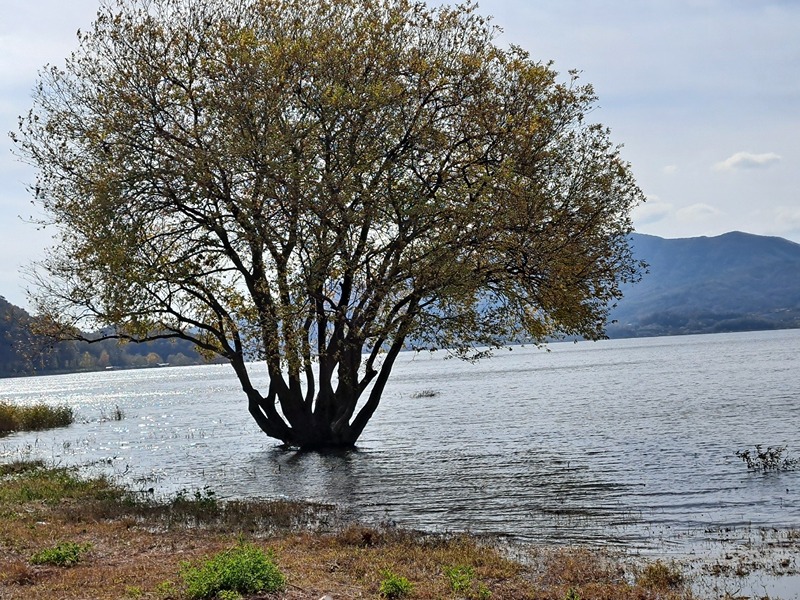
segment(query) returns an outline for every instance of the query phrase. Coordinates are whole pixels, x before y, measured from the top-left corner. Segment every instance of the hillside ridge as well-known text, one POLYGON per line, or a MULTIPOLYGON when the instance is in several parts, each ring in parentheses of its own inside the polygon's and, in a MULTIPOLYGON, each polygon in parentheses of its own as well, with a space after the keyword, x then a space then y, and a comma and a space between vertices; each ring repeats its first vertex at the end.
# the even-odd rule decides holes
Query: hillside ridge
POLYGON ((607 329, 610 337, 636 337, 800 327, 800 244, 779 237, 758 235, 735 231, 716 236, 668 239, 640 233, 632 234, 632 246, 635 257, 648 263, 648 271, 639 283, 624 288, 625 296, 611 313, 612 322, 607 329))

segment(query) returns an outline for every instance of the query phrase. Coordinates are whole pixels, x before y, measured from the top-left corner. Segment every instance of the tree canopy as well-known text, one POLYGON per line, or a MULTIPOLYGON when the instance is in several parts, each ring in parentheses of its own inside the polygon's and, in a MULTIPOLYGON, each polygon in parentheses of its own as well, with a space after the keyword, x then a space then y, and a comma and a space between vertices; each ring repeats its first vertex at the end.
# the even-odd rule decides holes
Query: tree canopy
POLYGON ((230 361, 249 400, 249 410, 262 430, 290 447, 352 446, 376 409, 400 350, 442 348, 468 359, 517 339, 538 342, 559 334, 601 338, 609 306, 620 297, 620 284, 637 278, 638 267, 629 250, 630 212, 642 196, 605 127, 586 121, 596 102, 594 91, 572 73, 562 81, 550 65, 534 61, 522 48, 496 46, 497 29, 471 5, 433 7, 407 0, 107 0, 64 68, 49 67, 41 73, 31 112, 19 121, 18 152, 39 169, 33 192, 59 241, 39 267, 38 307, 67 325, 114 330, 113 336, 136 340, 177 336, 230 361), (266 367, 270 389, 260 391, 251 383, 251 369, 266 367))

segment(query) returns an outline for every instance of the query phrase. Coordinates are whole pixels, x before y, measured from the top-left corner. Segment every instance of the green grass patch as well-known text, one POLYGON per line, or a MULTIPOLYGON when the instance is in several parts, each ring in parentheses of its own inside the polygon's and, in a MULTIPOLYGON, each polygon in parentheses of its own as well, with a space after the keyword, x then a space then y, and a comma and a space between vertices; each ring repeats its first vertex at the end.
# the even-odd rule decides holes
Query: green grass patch
POLYGON ((15 506, 30 502, 43 502, 47 504, 56 504, 66 499, 78 500, 84 503, 110 502, 115 503, 122 499, 126 493, 103 477, 86 480, 79 478, 71 468, 46 468, 40 460, 31 462, 16 462, 0 467, 0 508, 4 505, 15 506))
POLYGON ((406 597, 412 593, 413 586, 407 578, 398 575, 389 570, 385 570, 381 572, 382 580, 379 587, 379 591, 381 596, 390 600, 394 600, 406 597))
POLYGON ((450 589, 457 597, 470 599, 485 600, 491 598, 491 592, 483 583, 476 580, 475 571, 473 567, 465 565, 457 565, 453 566, 445 566, 443 570, 444 574, 448 581, 450 589))
POLYGON ((474 568, 462 565, 444 567, 444 573, 448 580, 451 590, 457 594, 469 591, 473 585, 474 575, 474 568))
POLYGON ((72 522, 90 522, 100 519, 130 518, 168 529, 198 527, 228 532, 285 532, 312 527, 325 528, 336 522, 335 509, 327 505, 282 501, 218 501, 213 491, 207 488, 192 492, 183 489, 172 498, 160 499, 150 494, 133 492, 118 485, 106 477, 84 478, 79 476, 77 468, 49 467, 42 460, 30 461, 17 461, 0 465, 0 518, 9 518, 25 513, 21 508, 27 504, 35 504, 34 513, 41 508, 56 508, 72 522))
POLYGON ((92 546, 91 544, 79 544, 72 542, 60 542, 54 546, 40 551, 34 554, 31 558, 31 563, 39 565, 45 564, 64 567, 70 567, 80 562, 83 556, 92 546))
POLYGON ((203 600, 223 596, 235 598, 234 594, 247 594, 278 591, 285 586, 285 578, 275 563, 273 555, 251 544, 243 543, 236 547, 218 554, 198 565, 185 564, 181 573, 186 589, 187 596, 193 600, 203 600))
POLYGON ((67 406, 51 406, 43 404, 39 404, 28 406, 19 406, 4 402, 0 402, 0 435, 18 431, 35 431, 70 425, 74 420, 73 410, 67 406))

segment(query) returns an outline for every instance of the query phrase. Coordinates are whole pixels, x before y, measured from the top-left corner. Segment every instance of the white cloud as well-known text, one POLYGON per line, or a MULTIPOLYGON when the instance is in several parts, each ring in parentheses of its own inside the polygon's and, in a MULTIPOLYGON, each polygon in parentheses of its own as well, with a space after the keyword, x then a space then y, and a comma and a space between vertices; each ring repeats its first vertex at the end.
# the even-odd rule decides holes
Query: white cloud
POLYGON ((669 203, 661 201, 657 196, 648 196, 646 202, 636 207, 631 214, 634 222, 637 227, 654 224, 663 220, 671 214, 673 209, 673 205, 669 203))
POLYGON ((715 164, 715 169, 722 170, 756 169, 769 167, 775 164, 781 160, 781 156, 774 153, 769 153, 755 154, 747 152, 739 152, 722 161, 715 164))
POLYGON ((722 211, 710 205, 703 203, 698 203, 679 209, 676 214, 679 220, 689 223, 694 223, 704 221, 722 215, 722 211))
POLYGON ((796 207, 779 206, 774 209, 775 224, 781 233, 800 231, 800 208, 796 207))

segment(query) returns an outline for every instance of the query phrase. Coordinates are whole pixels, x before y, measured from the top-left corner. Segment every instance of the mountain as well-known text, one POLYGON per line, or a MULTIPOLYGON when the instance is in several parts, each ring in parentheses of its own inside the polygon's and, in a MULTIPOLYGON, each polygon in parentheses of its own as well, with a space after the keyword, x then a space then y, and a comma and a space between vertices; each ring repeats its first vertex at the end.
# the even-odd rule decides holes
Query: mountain
POLYGON ((616 322, 608 326, 609 337, 651 336, 800 327, 800 245, 781 238, 733 232, 719 236, 678 239, 666 239, 637 233, 632 236, 632 246, 635 257, 648 263, 648 272, 639 283, 626 287, 624 297, 610 315, 616 322))

